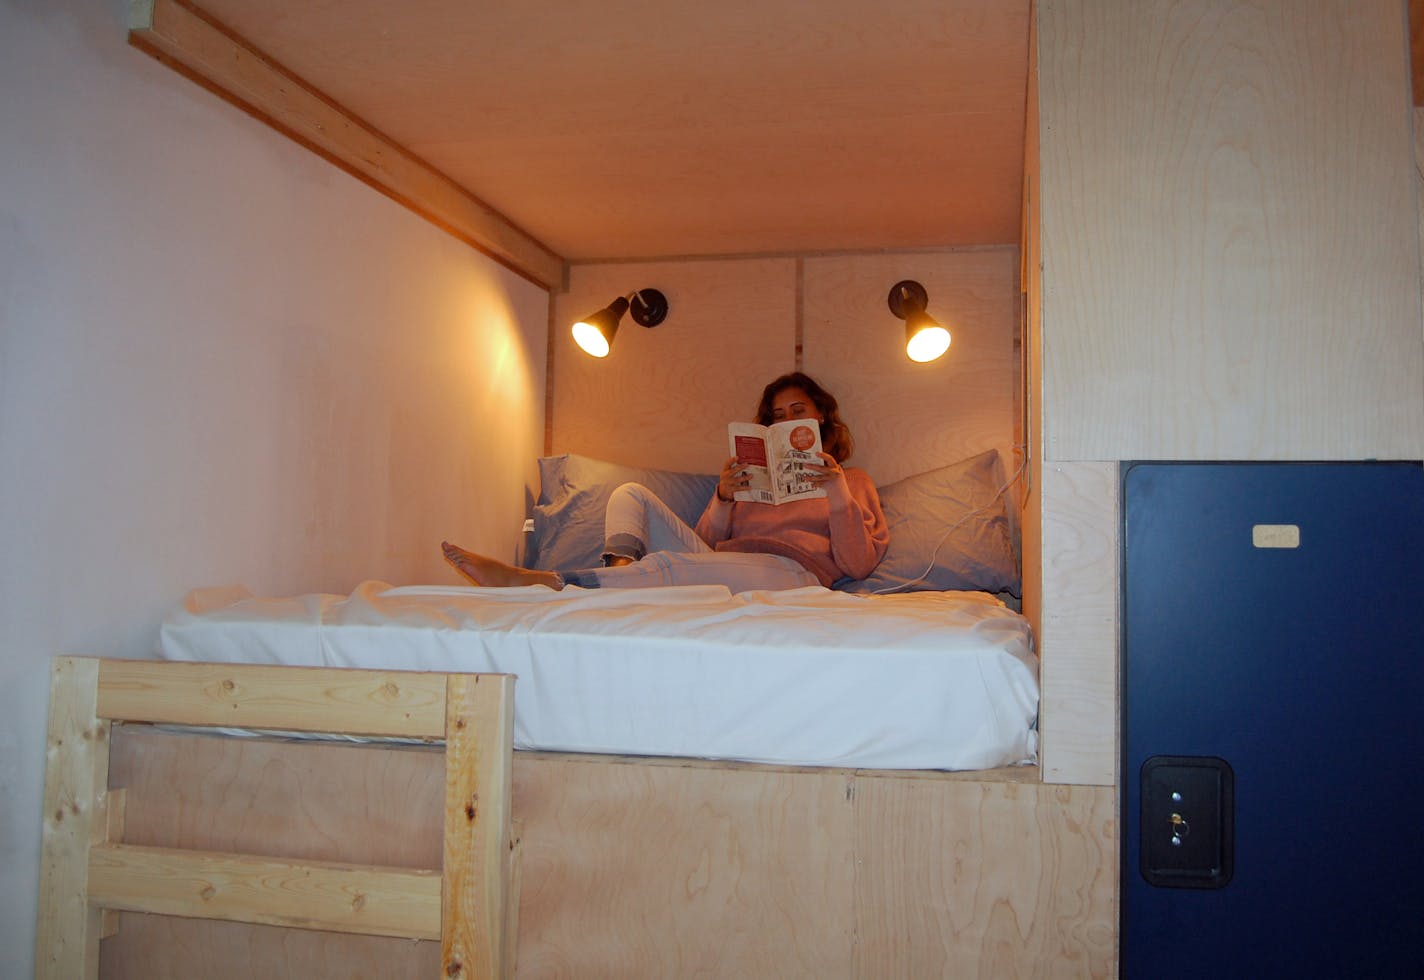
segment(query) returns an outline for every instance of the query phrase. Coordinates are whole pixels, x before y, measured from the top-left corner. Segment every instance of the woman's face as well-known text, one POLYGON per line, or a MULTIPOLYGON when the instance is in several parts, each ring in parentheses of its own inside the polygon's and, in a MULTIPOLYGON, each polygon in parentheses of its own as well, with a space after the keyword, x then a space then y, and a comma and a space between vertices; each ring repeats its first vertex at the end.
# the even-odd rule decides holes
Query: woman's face
POLYGON ((779 422, 791 419, 802 419, 813 418, 819 423, 824 421, 813 400, 800 387, 789 387, 774 395, 772 403, 772 422, 779 422))

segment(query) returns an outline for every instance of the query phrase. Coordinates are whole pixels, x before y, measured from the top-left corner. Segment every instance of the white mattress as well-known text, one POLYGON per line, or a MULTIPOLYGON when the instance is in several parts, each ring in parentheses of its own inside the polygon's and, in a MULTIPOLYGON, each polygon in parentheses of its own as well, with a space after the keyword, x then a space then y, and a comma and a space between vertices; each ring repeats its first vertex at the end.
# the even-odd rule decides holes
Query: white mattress
POLYGON ((498 672, 516 674, 514 733, 516 748, 620 754, 687 756, 797 765, 909 769, 984 769, 1036 760, 1037 664, 1027 621, 988 594, 958 591, 860 597, 819 588, 734 594, 720 587, 601 590, 526 588, 393 587, 371 580, 347 596, 325 594, 275 599, 231 589, 193 592, 161 628, 160 654, 164 659, 439 671, 498 672))

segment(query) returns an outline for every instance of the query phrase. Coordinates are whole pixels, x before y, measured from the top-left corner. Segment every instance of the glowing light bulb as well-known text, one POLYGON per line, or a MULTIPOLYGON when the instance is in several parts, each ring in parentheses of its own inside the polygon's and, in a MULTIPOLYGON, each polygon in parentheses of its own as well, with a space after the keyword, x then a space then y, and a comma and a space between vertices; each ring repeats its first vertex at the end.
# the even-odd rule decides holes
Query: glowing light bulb
POLYGON ((573 338, 580 348, 592 356, 602 358, 608 355, 610 348, 609 342, 602 332, 592 325, 586 322, 580 321, 573 325, 572 330, 573 338))
POLYGON ((935 360, 944 354, 951 344, 951 336, 947 329, 936 324, 924 326, 914 332, 907 340, 906 352, 910 359, 921 363, 935 360))

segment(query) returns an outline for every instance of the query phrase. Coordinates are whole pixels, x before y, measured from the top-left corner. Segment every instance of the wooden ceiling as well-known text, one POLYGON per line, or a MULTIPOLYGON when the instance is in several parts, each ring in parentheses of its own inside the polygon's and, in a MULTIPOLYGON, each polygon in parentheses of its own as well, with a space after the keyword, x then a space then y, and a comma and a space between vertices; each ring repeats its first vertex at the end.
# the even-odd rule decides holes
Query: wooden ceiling
POLYGON ((562 259, 570 261, 932 247, 1014 243, 1019 237, 1030 0, 550 0, 310 0, 195 0, 205 16, 463 188, 562 259))
MULTIPOLYGON (((538 282, 557 288, 565 263, 711 255, 754 255, 1006 244, 1019 241, 1030 0, 599 0, 415 0, 395 5, 375 0, 133 0, 135 43, 538 282)), ((1408 0, 1414 104, 1424 106, 1424 0, 1408 0)))

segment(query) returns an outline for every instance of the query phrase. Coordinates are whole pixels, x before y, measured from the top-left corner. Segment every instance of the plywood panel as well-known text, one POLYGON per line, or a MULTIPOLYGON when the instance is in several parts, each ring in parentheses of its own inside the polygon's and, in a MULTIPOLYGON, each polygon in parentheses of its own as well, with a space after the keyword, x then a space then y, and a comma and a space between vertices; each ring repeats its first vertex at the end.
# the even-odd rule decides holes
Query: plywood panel
MULTIPOLYGON (((110 785, 127 787, 124 838, 130 844, 185 847, 287 858, 356 862, 408 868, 440 868, 444 788, 443 755, 435 749, 382 750, 336 743, 306 742, 280 746, 269 741, 169 735, 130 726, 116 726, 110 765, 110 785)), ((439 974, 440 943, 354 935, 122 913, 117 934, 101 943, 101 976, 145 980, 235 976, 342 976, 375 978, 439 974)))
POLYGON ((546 758, 516 766, 516 804, 524 820, 519 972, 538 977, 667 977, 844 976, 851 957, 851 816, 845 776, 696 767, 644 766, 546 758))
POLYGON ((821 0, 811 9, 801 0, 763 0, 756 4, 648 4, 643 0, 525 0, 519 4, 434 0, 394 7, 380 0, 297 5, 283 0, 201 0, 203 8, 566 256, 576 260, 1009 243, 1017 234, 1027 0, 821 0))
POLYGON ((858 444, 853 460, 881 484, 958 460, 990 448, 999 448, 1008 474, 1019 462, 1014 450, 1015 377, 1019 261, 1016 247, 993 249, 808 258, 805 262, 804 313, 804 367, 836 395, 858 444), (887 297, 891 286, 903 279, 919 280, 929 295, 928 311, 950 330, 953 344, 943 357, 926 365, 910 361, 904 351, 904 325, 888 310, 887 297))
POLYGON ((854 975, 864 977, 946 977, 1000 980, 1023 977, 1113 977, 1116 973, 1117 822, 1112 788, 866 779, 857 783, 857 943, 854 975))
POLYGON ((557 298, 551 350, 553 377, 552 451, 573 452, 629 465, 705 473, 716 472, 727 455, 726 423, 751 419, 764 384, 795 366, 796 262, 792 259, 764 259, 572 266, 568 291, 557 298), (595 360, 572 343, 568 329, 575 320, 607 305, 613 298, 647 286, 662 290, 671 309, 663 325, 643 329, 626 314, 609 357, 595 360))
POLYGON ((1043 206, 1045 407, 1048 458, 1063 460, 1146 458, 1335 459, 1419 457, 1424 451, 1424 340, 1420 334, 1419 253, 1413 186, 1404 6, 1397 0, 1317 0, 1306 15, 1294 0, 1183 4, 1169 0, 1040 0, 1038 11, 1043 206))
POLYGON ((1042 468, 1042 620, 1039 638, 1042 695, 1040 715, 1041 763, 1045 782, 1115 785, 1117 760, 1118 530, 1118 490, 1116 463, 1048 463, 1042 468))
POLYGON ((205 16, 174 0, 146 0, 131 4, 131 43, 195 78, 244 109, 468 243, 546 288, 558 287, 563 277, 563 260, 483 202, 329 98, 205 16))
MULTIPOLYGON (((1045 786, 1030 766, 986 773, 890 773, 837 770, 794 770, 739 764, 515 753, 514 813, 522 825, 518 974, 541 977, 798 976, 875 978, 890 976, 1103 976, 1111 961, 1116 828, 1110 788, 1045 786)), ((436 867, 441 850, 442 760, 435 751, 183 736, 118 725, 110 780, 128 787, 127 839, 134 843, 182 845, 411 867, 436 867)), ((123 913, 118 934, 102 943, 106 977, 433 976, 439 969, 439 945, 123 913)))
POLYGON ((1024 387, 1022 392, 1024 437, 1028 462, 1020 487, 1023 506, 1021 525, 1023 594, 1022 611, 1032 624, 1036 637, 1041 635, 1043 583, 1042 578, 1042 465, 1043 455, 1041 309, 1042 288, 1041 215, 1036 20, 1030 31, 1030 62, 1025 149, 1021 290, 1023 294, 1022 350, 1024 387))

